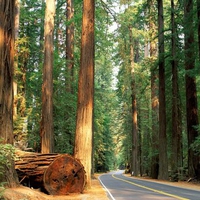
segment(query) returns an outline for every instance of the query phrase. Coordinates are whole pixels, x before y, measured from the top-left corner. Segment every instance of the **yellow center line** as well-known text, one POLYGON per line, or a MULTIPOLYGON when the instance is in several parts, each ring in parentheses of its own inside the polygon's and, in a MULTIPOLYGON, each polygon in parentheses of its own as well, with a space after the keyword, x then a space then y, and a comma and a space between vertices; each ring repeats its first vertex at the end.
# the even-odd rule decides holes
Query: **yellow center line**
POLYGON ((130 184, 134 185, 138 187, 146 189, 154 192, 162 194, 168 196, 173 197, 177 199, 184 200, 190 200, 186 198, 185 198, 175 195, 165 192, 151 188, 138 184, 135 183, 130 181, 119 178, 115 176, 114 175, 113 173, 112 176, 112 177, 118 180, 129 183, 130 184))

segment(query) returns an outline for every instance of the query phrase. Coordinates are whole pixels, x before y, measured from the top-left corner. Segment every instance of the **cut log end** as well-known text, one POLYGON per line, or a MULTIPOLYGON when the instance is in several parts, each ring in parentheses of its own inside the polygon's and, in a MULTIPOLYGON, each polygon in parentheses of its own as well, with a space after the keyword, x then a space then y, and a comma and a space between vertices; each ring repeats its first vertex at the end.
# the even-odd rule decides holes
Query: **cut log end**
POLYGON ((49 166, 46 170, 44 174, 43 179, 44 186, 48 193, 52 195, 65 195, 69 193, 82 193, 85 185, 85 173, 83 165, 76 159, 68 155, 64 155, 55 159, 49 166))

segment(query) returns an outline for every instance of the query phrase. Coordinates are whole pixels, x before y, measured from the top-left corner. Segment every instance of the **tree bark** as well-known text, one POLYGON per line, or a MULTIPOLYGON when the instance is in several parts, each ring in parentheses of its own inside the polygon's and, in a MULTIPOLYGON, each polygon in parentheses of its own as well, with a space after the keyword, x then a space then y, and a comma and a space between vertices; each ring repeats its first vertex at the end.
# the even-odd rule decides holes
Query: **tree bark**
MULTIPOLYGON (((14 15, 15 1, 11 0, 2 0, 0 3, 0 25, 1 29, 0 36, 0 137, 2 140, 1 142, 4 144, 13 144, 13 75, 14 69, 13 71, 14 59, 14 15)), ((12 187, 16 186, 18 182, 14 168, 13 160, 8 157, 10 161, 11 167, 3 166, 5 171, 3 174, 2 180, 0 182, 7 182, 7 187, 12 187)))
POLYGON ((152 135, 151 140, 152 154, 151 161, 150 176, 155 179, 159 178, 158 177, 159 156, 158 151, 159 145, 159 125, 158 127, 159 121, 159 99, 157 93, 158 95, 158 86, 157 82, 158 78, 158 73, 157 68, 155 63, 157 56, 157 40, 155 40, 156 36, 156 29, 157 29, 155 20, 154 16, 156 11, 155 8, 155 0, 148 0, 149 16, 150 46, 150 59, 152 63, 151 64, 151 98, 152 118, 152 135))
POLYGON ((54 141, 53 120, 53 88, 53 38, 54 26, 55 4, 55 0, 46 0, 45 22, 44 33, 45 40, 44 41, 44 58, 43 75, 42 96, 42 115, 40 131, 41 143, 41 152, 44 153, 52 153, 54 150, 54 141))
POLYGON ((171 27, 172 32, 171 34, 172 36, 171 41, 172 41, 171 45, 172 59, 171 63, 172 67, 172 151, 171 164, 172 172, 171 177, 173 181, 178 181, 178 167, 181 167, 182 167, 182 165, 180 166, 181 162, 181 152, 182 142, 181 127, 181 123, 180 118, 181 120, 180 111, 180 102, 178 92, 179 94, 178 79, 178 72, 177 68, 178 64, 177 58, 176 47, 177 46, 176 37, 177 33, 176 33, 175 12, 174 0, 171 0, 171 23, 172 29, 171 27))
POLYGON ((151 143, 152 149, 151 168, 150 176, 155 179, 159 178, 158 177, 159 161, 159 155, 158 151, 159 147, 159 130, 158 126, 159 120, 159 100, 157 95, 158 87, 157 83, 156 82, 158 77, 157 70, 154 68, 152 68, 151 71, 151 98, 152 116, 152 139, 151 143))
POLYGON ((165 90, 165 66, 164 47, 164 25, 163 6, 163 0, 158 0, 158 40, 159 48, 158 46, 159 52, 159 174, 158 178, 160 179, 167 180, 168 178, 168 166, 167 149, 167 145, 166 126, 166 109, 165 90))
MULTIPOLYGON (((15 42, 18 38, 19 32, 19 26, 20 10, 20 2, 19 0, 15 0, 15 11, 14 24, 15 32, 14 36, 15 42)), ((17 91, 18 86, 17 81, 14 80, 13 83, 13 94, 14 98, 13 107, 13 119, 15 120, 17 117, 17 104, 18 100, 17 97, 18 89, 17 91)), ((18 66, 18 58, 17 51, 17 47, 15 44, 15 52, 14 69, 14 77, 16 74, 16 70, 18 66)))
POLYGON ((132 170, 131 174, 135 176, 138 176, 139 172, 139 168, 138 151, 138 146, 139 148, 138 141, 138 132, 137 113, 137 105, 136 94, 136 90, 134 68, 134 51, 132 31, 132 27, 130 25, 129 30, 129 36, 130 54, 130 71, 132 80, 131 81, 131 88, 132 106, 132 167, 131 165, 132 170))
MULTIPOLYGON (((67 22, 66 29, 66 92, 71 95, 67 95, 70 97, 74 92, 74 0, 67 0, 66 9, 66 18, 67 22)), ((68 138, 68 142, 70 146, 74 147, 74 133, 72 133, 72 131, 67 128, 66 128, 65 132, 67 132, 65 134, 69 136, 68 138)), ((65 117, 66 121, 69 121, 70 117, 70 113, 73 113, 73 110, 71 106, 67 105, 66 104, 65 113, 65 117)))
POLYGON ((95 1, 93 0, 83 0, 83 15, 82 28, 81 49, 80 70, 79 74, 78 93, 77 117, 76 124, 75 143, 74 154, 75 158, 78 158, 84 166, 86 173, 87 179, 86 183, 88 188, 92 187, 91 186, 91 174, 92 152, 92 139, 93 124, 94 90, 94 23, 95 1))
POLYGON ((45 189, 52 195, 65 195, 69 193, 82 193, 84 189, 85 183, 85 173, 83 165, 76 159, 68 155, 64 155, 55 159, 45 171, 43 179, 45 189))
POLYGON ((71 93, 73 93, 73 77, 74 59, 74 24, 73 20, 74 16, 74 4, 73 0, 67 0, 67 8, 66 15, 67 19, 66 34, 66 56, 67 74, 67 81, 66 79, 67 85, 67 91, 71 93))
POLYGON ((54 160, 60 156, 60 154, 43 154, 31 152, 26 152, 17 150, 15 154, 16 154, 15 167, 16 171, 17 171, 20 183, 25 183, 29 182, 30 185, 37 188, 43 186, 43 175, 45 171, 48 167, 54 160))
POLYGON ((14 23, 13 25, 14 19, 14 1, 10 0, 4 0, 0 2, 0 28, 1 26, 0 42, 0 95, 0 137, 3 138, 3 143, 8 143, 12 144, 13 142, 13 115, 12 117, 13 111, 13 91, 12 93, 13 87, 13 74, 14 52, 14 23))
POLYGON ((82 192, 84 188, 85 184, 85 173, 83 165, 78 160, 67 154, 45 154, 29 152, 20 151, 16 151, 16 155, 15 168, 22 184, 26 184, 28 183, 30 187, 39 188, 45 188, 49 194, 54 195, 65 195, 69 193, 75 193, 82 192))

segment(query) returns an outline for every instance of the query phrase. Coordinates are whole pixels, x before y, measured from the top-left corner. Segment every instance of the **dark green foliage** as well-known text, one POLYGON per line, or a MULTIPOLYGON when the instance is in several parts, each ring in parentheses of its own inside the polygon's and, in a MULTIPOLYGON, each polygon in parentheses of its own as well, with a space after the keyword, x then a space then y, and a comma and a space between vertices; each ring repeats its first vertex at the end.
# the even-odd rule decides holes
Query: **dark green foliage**
POLYGON ((4 178, 8 176, 5 176, 5 173, 6 175, 11 167, 13 160, 14 162, 15 153, 14 155, 15 150, 13 146, 10 144, 2 144, 2 140, 0 137, 0 196, 1 198, 2 188, 3 187, 7 184, 7 180, 4 178))
MULTIPOLYGON (((194 152, 198 155, 200 155, 200 135, 196 137, 194 142, 193 142, 189 148, 192 148, 194 152)), ((199 133, 199 127, 195 127, 197 130, 199 133)))

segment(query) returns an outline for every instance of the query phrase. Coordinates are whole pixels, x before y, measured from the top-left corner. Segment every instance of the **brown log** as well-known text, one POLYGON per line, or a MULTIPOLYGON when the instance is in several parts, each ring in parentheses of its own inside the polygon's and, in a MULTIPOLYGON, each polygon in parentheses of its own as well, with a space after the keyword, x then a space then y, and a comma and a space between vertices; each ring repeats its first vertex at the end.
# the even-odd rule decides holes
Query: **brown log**
POLYGON ((35 188, 39 188, 43 186, 43 176, 45 171, 48 167, 53 161, 56 158, 60 156, 60 154, 45 154, 30 152, 26 152, 18 150, 14 153, 16 154, 15 167, 16 170, 19 178, 20 183, 25 184, 31 186, 35 188))
POLYGON ((71 156, 67 154, 62 155, 60 154, 45 154, 29 152, 20 151, 16 151, 16 155, 15 168, 18 174, 19 179, 21 183, 28 185, 35 188, 39 188, 44 187, 49 194, 60 195, 70 193, 78 193, 83 191, 85 183, 85 173, 83 165, 76 159, 71 156))
POLYGON ((83 165, 76 159, 68 155, 64 155, 55 159, 46 170, 43 179, 45 189, 50 193, 48 194, 57 195, 64 195, 70 193, 82 193, 85 185, 85 173, 83 165))

